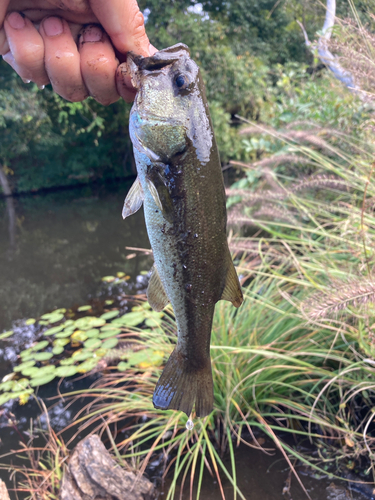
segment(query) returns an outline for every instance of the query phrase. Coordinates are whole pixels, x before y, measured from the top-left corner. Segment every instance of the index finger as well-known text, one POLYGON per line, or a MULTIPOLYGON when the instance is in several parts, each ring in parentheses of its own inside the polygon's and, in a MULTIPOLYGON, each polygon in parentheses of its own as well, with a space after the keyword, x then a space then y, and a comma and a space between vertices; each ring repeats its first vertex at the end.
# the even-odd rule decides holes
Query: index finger
POLYGON ((9 51, 9 47, 7 42, 5 33, 3 25, 8 5, 10 0, 2 0, 4 1, 0 1, 0 55, 3 55, 9 51))
POLYGON ((111 39, 117 50, 123 53, 131 51, 144 56, 150 56, 149 41, 145 29, 144 18, 142 13, 139 8, 136 0, 90 0, 90 4, 94 13, 111 39))

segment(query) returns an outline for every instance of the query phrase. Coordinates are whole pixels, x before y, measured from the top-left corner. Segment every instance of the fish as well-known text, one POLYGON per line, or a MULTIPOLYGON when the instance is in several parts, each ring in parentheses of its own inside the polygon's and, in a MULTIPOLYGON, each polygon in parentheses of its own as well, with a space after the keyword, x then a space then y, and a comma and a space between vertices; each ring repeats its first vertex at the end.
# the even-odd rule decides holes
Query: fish
POLYGON ((226 231, 227 220, 225 191, 219 155, 199 67, 190 56, 189 48, 185 44, 179 43, 145 58, 130 52, 127 57, 127 71, 137 92, 129 117, 129 129, 137 170, 137 178, 126 196, 122 214, 124 219, 143 207, 147 231, 154 257, 154 262, 147 290, 148 302, 155 311, 161 311, 170 303, 173 307, 177 328, 177 343, 167 362, 154 390, 153 403, 155 408, 181 410, 189 417, 195 404, 196 417, 208 416, 213 409, 214 397, 210 350, 210 342, 215 303, 225 299, 238 308, 244 300, 241 288, 228 246, 226 231))

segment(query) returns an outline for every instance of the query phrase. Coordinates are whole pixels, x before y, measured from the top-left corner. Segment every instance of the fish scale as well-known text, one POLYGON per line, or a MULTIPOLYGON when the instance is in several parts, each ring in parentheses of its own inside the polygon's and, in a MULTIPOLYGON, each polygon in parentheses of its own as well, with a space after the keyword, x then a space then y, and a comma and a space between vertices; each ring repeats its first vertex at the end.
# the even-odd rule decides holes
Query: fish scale
POLYGON ((210 355, 210 340, 215 303, 219 300, 230 300, 237 308, 243 301, 241 289, 229 251, 226 234, 226 202, 221 166, 199 69, 190 56, 188 48, 181 43, 146 58, 129 53, 127 63, 137 94, 131 111, 129 125, 137 168, 138 177, 125 199, 123 214, 124 219, 138 210, 143 203, 147 230, 155 261, 147 292, 150 305, 156 310, 162 310, 170 301, 175 313, 178 338, 176 345, 155 388, 153 401, 155 408, 182 410, 189 416, 194 406, 198 417, 207 416, 213 409, 213 386, 210 355))

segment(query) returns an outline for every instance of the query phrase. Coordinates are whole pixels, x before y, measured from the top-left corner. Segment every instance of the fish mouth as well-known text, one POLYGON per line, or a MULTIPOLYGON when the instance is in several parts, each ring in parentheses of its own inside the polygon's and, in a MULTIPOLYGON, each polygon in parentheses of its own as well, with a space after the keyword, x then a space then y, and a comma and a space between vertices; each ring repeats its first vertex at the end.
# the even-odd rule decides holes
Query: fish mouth
POLYGON ((127 64, 132 78, 136 83, 136 73, 143 70, 150 71, 159 70, 172 64, 180 60, 184 57, 189 57, 190 53, 189 48, 184 44, 180 43, 157 52, 151 56, 146 57, 130 52, 127 55, 127 64))

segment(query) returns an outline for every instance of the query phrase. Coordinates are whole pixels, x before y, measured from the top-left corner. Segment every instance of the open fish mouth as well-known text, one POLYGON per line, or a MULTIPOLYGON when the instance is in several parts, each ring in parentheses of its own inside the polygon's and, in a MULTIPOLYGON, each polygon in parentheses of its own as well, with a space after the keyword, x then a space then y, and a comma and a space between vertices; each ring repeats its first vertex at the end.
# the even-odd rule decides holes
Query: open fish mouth
POLYGON ((190 53, 189 48, 184 44, 180 43, 157 52, 153 55, 148 57, 144 57, 133 52, 129 52, 127 55, 127 64, 132 80, 134 87, 138 88, 136 75, 138 71, 150 71, 159 70, 171 65, 184 57, 189 57, 190 53))

